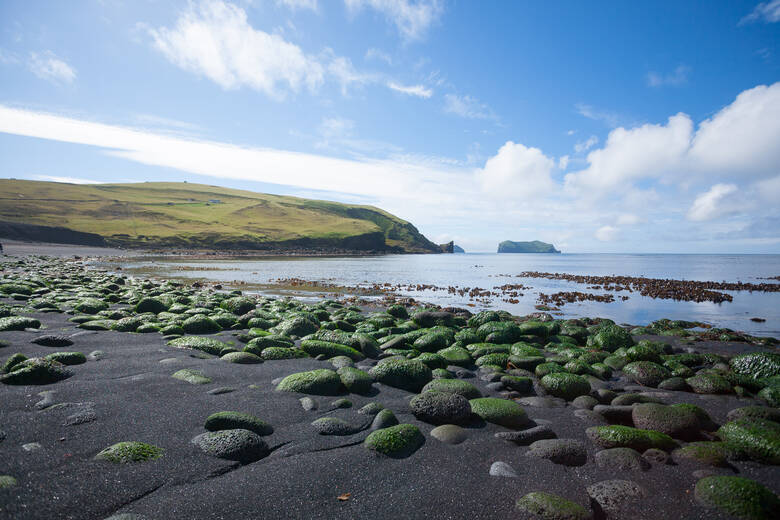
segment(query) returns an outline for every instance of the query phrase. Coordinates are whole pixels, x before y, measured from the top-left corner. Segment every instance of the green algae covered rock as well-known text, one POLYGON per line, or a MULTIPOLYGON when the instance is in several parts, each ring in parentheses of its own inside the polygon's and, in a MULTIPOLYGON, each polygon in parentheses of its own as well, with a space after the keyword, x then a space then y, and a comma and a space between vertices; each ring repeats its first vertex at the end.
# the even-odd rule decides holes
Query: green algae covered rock
POLYGON ((77 365, 85 363, 87 361, 86 357, 83 353, 79 352, 55 352, 45 356, 44 359, 55 361, 61 363, 65 365, 77 365))
POLYGON ((101 311, 105 310, 109 308, 109 304, 102 300, 95 298, 84 298, 77 303, 77 304, 73 306, 73 309, 78 312, 85 314, 94 315, 101 311))
POLYGON ((132 441, 126 441, 117 443, 104 449, 95 456, 95 460, 101 460, 116 463, 144 462, 156 459, 162 456, 164 450, 156 446, 142 442, 132 441))
POLYGON ((151 297, 147 297, 142 299, 136 304, 135 309, 136 313, 145 313, 150 312, 154 314, 158 314, 164 312, 168 310, 168 305, 164 304, 160 299, 151 297))
POLYGON ((701 428, 699 418, 695 410, 686 407, 670 406, 654 403, 641 403, 634 405, 632 412, 632 418, 634 426, 641 429, 652 430, 664 433, 674 438, 687 439, 692 439, 698 436, 701 428))
POLYGON ((296 317, 284 320, 271 330, 276 334, 287 336, 293 336, 302 337, 314 333, 318 330, 319 326, 306 317, 300 316, 294 316, 296 317))
POLYGON ((731 421, 739 419, 750 418, 769 420, 780 423, 780 409, 766 406, 746 406, 731 410, 727 415, 727 419, 731 421))
POLYGON ((4 373, 8 373, 13 371, 14 367, 22 363, 28 359, 24 354, 20 353, 15 353, 8 358, 0 369, 4 373))
POLYGON ((369 371, 376 381, 391 386, 414 392, 419 392, 422 387, 432 379, 432 372, 430 368, 422 362, 414 360, 392 359, 388 359, 381 362, 369 371))
POLYGON ((595 347, 608 352, 612 352, 622 347, 627 348, 633 346, 634 342, 630 332, 616 325, 608 325, 601 328, 597 333, 592 336, 588 337, 587 346, 591 347, 595 347))
POLYGON ((430 391, 424 392, 414 397, 410 402, 410 406, 414 415, 420 420, 433 424, 461 424, 467 422, 471 416, 471 408, 468 400, 460 394, 430 391))
POLYGON ((422 388, 422 392, 427 392, 431 391, 458 394, 468 399, 473 399, 480 398, 482 395, 476 386, 466 381, 459 379, 435 379, 428 383, 422 388))
POLYGON ((257 433, 241 428, 206 432, 195 437, 192 442, 205 453, 211 456, 240 462, 245 464, 257 461, 268 455, 270 451, 264 440, 257 433))
POLYGON ((686 382, 696 394, 724 394, 732 392, 732 387, 728 380, 718 374, 710 373, 700 373, 686 380, 686 382))
POLYGON ((360 352, 348 346, 330 342, 317 340, 305 340, 301 342, 301 350, 313 357, 323 355, 329 358, 337 356, 346 356, 355 361, 360 361, 365 358, 360 352))
POLYGON ((695 486, 694 496, 699 503, 706 507, 719 509, 741 520, 768 520, 780 517, 780 499, 771 491, 764 486, 752 480, 740 477, 728 476, 711 476, 699 480, 695 486))
POLYGON ((222 328, 215 320, 203 315, 195 315, 185 320, 180 324, 185 333, 192 334, 210 334, 218 332, 222 330, 222 328))
POLYGON ((370 374, 362 370, 352 367, 348 367, 344 366, 336 371, 339 376, 343 385, 349 392, 359 394, 365 394, 371 392, 374 379, 370 374))
POLYGON ((73 374, 61 363, 43 358, 31 358, 14 365, 9 373, 0 376, 0 383, 12 385, 42 385, 54 383, 66 379, 73 374))
POLYGON ((6 489, 14 487, 17 485, 17 479, 12 476, 8 475, 0 475, 0 489, 6 489))
POLYGON ((543 520, 589 520, 593 517, 587 510, 580 505, 556 495, 544 492, 532 492, 517 500, 516 505, 517 509, 531 514, 543 520))
POLYGON ((260 356, 247 352, 229 352, 221 356, 221 359, 224 361, 237 364, 258 364, 263 362, 263 360, 260 356))
POLYGON ((518 403, 505 399, 487 397, 474 399, 469 401, 473 413, 477 415, 487 422, 488 422, 514 429, 518 429, 522 428, 528 424, 529 420, 525 411, 518 403))
POLYGON ((299 349, 295 348, 269 347, 262 350, 261 354, 262 360, 278 360, 304 358, 309 357, 305 352, 299 349))
POLYGON ((204 426, 207 430, 212 431, 239 429, 243 429, 251 431, 259 435, 264 436, 271 435, 274 431, 271 425, 252 415, 246 413, 231 411, 223 411, 212 414, 207 418, 204 426))
POLYGON ((256 303, 252 298, 241 296, 237 296, 225 300, 220 303, 220 307, 236 315, 243 315, 256 308, 256 303))
POLYGON ((193 369, 183 369, 174 373, 171 377, 183 381, 187 382, 191 384, 207 384, 212 382, 212 380, 204 375, 201 371, 193 369))
POLYGON ((565 368, 557 363, 551 362, 543 363, 536 366, 534 370, 535 375, 540 378, 544 377, 548 374, 558 372, 565 372, 565 368))
POLYGON ((774 352, 754 352, 736 356, 731 359, 729 363, 730 367, 735 373, 749 376, 756 379, 770 377, 780 375, 780 353, 774 352))
POLYGON ((175 348, 186 349, 190 349, 202 351, 212 355, 220 355, 223 350, 230 346, 226 343, 212 338, 193 336, 186 336, 174 339, 168 342, 167 345, 175 348))
POLYGON ((651 387, 657 387, 662 381, 671 377, 670 371, 664 367, 652 361, 637 361, 629 363, 622 368, 623 372, 640 385, 651 387))
POLYGON ((41 327, 41 324, 39 320, 33 318, 18 316, 10 316, 6 317, 0 318, 0 331, 20 331, 29 328, 33 328, 37 329, 41 327))
POLYGON ((607 426, 596 426, 588 428, 586 431, 587 436, 597 445, 605 449, 619 447, 628 447, 636 450, 642 452, 648 449, 659 449, 665 451, 670 451, 678 446, 676 442, 669 436, 660 432, 649 430, 645 430, 619 425, 611 425, 607 426))
POLYGON ((764 388, 756 394, 756 396, 766 402, 769 406, 776 407, 780 407, 780 385, 771 385, 764 388))
POLYGON ((543 389, 551 395, 568 400, 572 400, 578 396, 590 394, 591 386, 587 379, 581 376, 564 372, 554 372, 546 375, 541 378, 540 383, 543 389))
POLYGON ((693 442, 673 451, 672 455, 675 461, 679 462, 683 460, 691 460, 699 463, 717 467, 728 467, 728 458, 733 455, 733 451, 726 443, 720 442, 693 442))
POLYGON ((342 391, 342 383, 338 373, 332 370, 324 369, 318 369, 310 371, 292 374, 284 378, 276 387, 276 391, 293 392, 317 395, 339 395, 342 391))
POLYGON ((364 446, 369 449, 393 458, 404 458, 410 456, 425 443, 425 439, 423 435, 416 426, 409 424, 400 424, 377 430, 368 435, 364 442, 364 446))
POLYGON ((754 418, 743 418, 726 423, 716 432, 719 438, 741 453, 753 460, 767 464, 780 465, 780 424, 769 420, 754 418))

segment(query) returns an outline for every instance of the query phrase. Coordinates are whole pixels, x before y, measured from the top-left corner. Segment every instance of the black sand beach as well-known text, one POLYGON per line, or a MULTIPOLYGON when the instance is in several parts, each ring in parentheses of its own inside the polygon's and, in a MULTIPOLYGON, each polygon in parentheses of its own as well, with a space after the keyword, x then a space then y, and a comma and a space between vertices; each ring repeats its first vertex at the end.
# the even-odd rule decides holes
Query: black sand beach
MULTIPOLYGON (((553 493, 580 505, 590 518, 665 518, 716 519, 733 517, 723 510, 705 507, 694 498, 696 481, 708 475, 734 475, 757 481, 776 494, 780 491, 780 471, 775 464, 737 457, 718 466, 668 455, 647 453, 635 461, 637 469, 621 469, 598 462, 601 449, 586 433, 588 427, 608 424, 604 416, 591 410, 594 404, 546 396, 538 378, 533 377, 533 389, 515 394, 501 381, 502 371, 485 366, 447 366, 451 376, 472 383, 484 397, 515 398, 531 420, 520 431, 547 425, 558 439, 574 439, 576 465, 528 456, 529 448, 494 436, 515 430, 485 421, 474 415, 462 424, 463 443, 449 444, 430 435, 435 425, 416 418, 409 401, 417 393, 376 382, 366 396, 341 390, 339 395, 308 395, 318 407, 307 411, 300 401, 304 394, 274 390, 279 378, 303 371, 334 368, 330 360, 309 358, 269 360, 256 364, 231 363, 197 350, 172 348, 162 334, 79 329, 68 312, 37 312, 27 309, 19 314, 40 320, 41 328, 0 332, 0 360, 18 352, 31 359, 60 350, 85 353, 87 362, 69 367, 72 377, 47 385, 0 385, 0 474, 14 477, 16 484, 0 490, 0 519, 102 519, 121 514, 136 514, 124 518, 378 518, 539 518, 515 507, 516 500, 533 491, 553 493), (204 430, 206 418, 220 410, 253 414, 273 427, 273 434, 263 436, 270 453, 256 461, 246 464, 207 455, 190 442, 204 430), (374 416, 360 411, 371 402, 392 410, 399 423, 418 426, 425 443, 410 455, 395 459, 365 447, 374 416), (101 450, 121 441, 140 441, 163 449, 162 455, 152 461, 117 464, 94 458, 101 450), (615 495, 616 509, 603 508, 587 487, 616 479, 635 483, 638 496, 615 495), (322 417, 340 417, 359 432, 348 435, 319 435, 311 423, 322 417), (53 334, 69 337, 74 344, 58 349, 31 343, 36 337, 53 334), (193 385, 170 376, 181 369, 196 369, 211 381, 193 385), (342 397, 352 402, 348 409, 332 404, 342 397)), ((728 423, 727 413, 739 407, 767 405, 749 392, 738 398, 733 389, 723 395, 643 387, 618 369, 607 378, 588 377, 594 400, 607 405, 613 395, 638 394, 637 401, 656 400, 667 404, 688 403, 702 407, 716 425, 697 427, 696 440, 716 440, 717 425, 728 423)), ((633 337, 668 343, 668 352, 732 355, 776 349, 746 342, 689 342, 690 338, 645 335, 633 337)), ((244 325, 206 336, 229 342, 238 351, 244 347, 237 335, 249 332, 244 325)), ((137 280, 131 284, 137 298, 170 290, 137 280)), ((117 277, 83 271, 85 289, 117 277)), ((56 254, 52 249, 6 246, 6 253, 56 254)), ((368 357, 354 364, 367 371, 378 364, 368 357)), ((4 296, 0 302, 14 308, 27 302, 4 296)), ((111 303, 111 309, 131 309, 133 297, 126 303, 111 303)), ((82 248, 60 256, 95 254, 82 248)), ((71 276, 82 269, 71 262, 71 276)), ((546 518, 583 518, 575 515, 546 518)), ((545 357, 556 356, 545 348, 545 357)))

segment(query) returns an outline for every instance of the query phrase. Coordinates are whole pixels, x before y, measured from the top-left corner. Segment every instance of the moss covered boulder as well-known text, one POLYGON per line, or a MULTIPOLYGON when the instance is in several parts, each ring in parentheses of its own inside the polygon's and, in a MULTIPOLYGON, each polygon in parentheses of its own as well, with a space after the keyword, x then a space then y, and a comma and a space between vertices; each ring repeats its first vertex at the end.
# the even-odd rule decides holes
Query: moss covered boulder
POLYGON ((686 382, 696 394, 726 394, 732 392, 732 387, 728 380, 722 376, 714 373, 700 373, 686 380, 686 382))
POLYGON ((0 318, 0 331, 20 331, 29 328, 39 329, 42 326, 39 320, 32 318, 20 316, 8 316, 6 317, 0 318))
POLYGON ((470 419, 472 410, 468 399, 458 394, 432 391, 428 391, 414 397, 410 402, 410 406, 415 417, 425 422, 433 424, 461 424, 466 422, 470 419))
POLYGON ((590 347, 595 347, 608 352, 613 352, 619 348, 627 348, 633 346, 634 342, 630 332, 616 325, 609 325, 602 328, 592 336, 588 337, 587 344, 590 347))
POLYGON ((733 455, 733 451, 726 443, 720 442, 693 442, 673 451, 672 456, 676 463, 680 463, 687 461, 692 461, 700 464, 718 467, 728 467, 728 458, 733 455))
POLYGON ((533 492, 527 494, 516 501, 516 508, 521 511, 525 512, 543 520, 588 520, 592 519, 591 513, 577 503, 571 501, 556 495, 544 492, 533 492))
POLYGON ((314 370, 292 374, 284 378, 276 387, 276 391, 293 392, 316 395, 337 395, 341 393, 343 389, 341 379, 336 371, 325 369, 314 370))
POLYGON ((362 353, 348 346, 330 342, 317 340, 305 340, 301 342, 301 349, 312 357, 322 355, 328 358, 339 356, 344 356, 348 357, 354 361, 360 361, 364 359, 362 353))
POLYGON ((438 351, 438 354, 445 359, 448 364, 465 367, 471 366, 473 364, 473 360, 468 350, 462 347, 452 346, 438 351))
POLYGON ((650 361, 637 361, 626 364, 623 368, 623 372, 637 383, 644 386, 652 387, 656 387, 663 381, 671 377, 671 373, 668 369, 657 363, 650 361))
POLYGON ((423 388, 421 392, 427 392, 431 391, 436 392, 443 392, 461 395, 467 399, 474 399, 482 397, 481 393, 477 387, 466 381, 459 379, 435 379, 426 384, 423 388))
POLYGON ((150 297, 145 297, 138 302, 135 307, 135 311, 138 313, 145 313, 149 312, 154 314, 158 314, 164 312, 168 310, 168 306, 161 299, 150 297))
POLYGON ((780 499, 771 491, 764 486, 752 480, 740 477, 728 476, 711 476, 699 480, 695 486, 694 496, 699 503, 706 507, 719 509, 741 520, 767 520, 780 518, 780 499))
POLYGON ((386 385, 414 392, 419 392, 432 378, 432 372, 430 368, 422 362, 414 360, 393 359, 389 359, 380 363, 369 371, 376 381, 386 385))
POLYGON ((211 379, 204 375, 201 371, 193 369, 183 369, 174 373, 171 377, 192 384, 207 384, 211 383, 211 379))
POLYGON ((521 429, 529 424, 529 420, 525 411, 518 403, 505 399, 485 397, 469 400, 472 412, 487 422, 493 423, 513 429, 521 429))
POLYGON ((261 356, 263 360, 273 360, 296 359, 310 357, 305 352, 297 348, 268 347, 262 351, 261 356))
POLYGON ((303 337, 312 334, 318 330, 318 325, 306 317, 300 316, 297 316, 284 320, 271 330, 276 334, 287 336, 292 336, 303 337))
POLYGON ((743 418, 726 423, 717 430, 718 437, 738 451, 753 460, 767 464, 780 465, 780 424, 769 420, 754 418, 743 418))
POLYGON ((632 412, 632 418, 634 426, 641 429, 658 431, 675 438, 690 440, 699 436, 701 427, 698 415, 694 409, 674 405, 670 406, 653 403, 641 403, 634 405, 632 412))
POLYGON ((62 363, 44 358, 30 358, 12 366, 9 373, 0 376, 0 383, 11 385, 42 385, 51 384, 68 378, 73 374, 62 363))
POLYGON ((230 352, 221 356, 221 359, 224 361, 237 364, 258 364, 263 362, 263 359, 259 356, 256 355, 249 352, 230 352))
POLYGON ((368 373, 362 370, 348 366, 338 368, 337 373, 340 378, 343 385, 349 392, 359 394, 365 394, 370 393, 373 388, 374 378, 368 373))
POLYGON ((109 304, 102 300, 95 298, 84 298, 73 306, 73 309, 78 312, 85 314, 92 315, 96 314, 101 311, 109 309, 109 304))
POLYGON ((425 437, 416 426, 409 424, 400 424, 377 430, 368 435, 364 442, 366 448, 393 458, 404 458, 410 456, 425 443, 425 437))
POLYGON ((591 427, 586 430, 586 434, 591 441, 598 446, 606 449, 620 447, 627 447, 642 452, 649 449, 659 449, 665 451, 669 451, 675 449, 678 445, 671 437, 663 433, 651 430, 644 430, 621 425, 611 425, 607 426, 597 426, 591 427))
POLYGON ((222 411, 210 415, 206 420, 204 427, 210 431, 215 431, 237 429, 243 429, 251 431, 259 435, 264 436, 271 435, 274 431, 272 426, 264 421, 250 414, 233 411, 222 411))
POLYGON ((176 348, 198 350, 213 355, 220 355, 224 349, 229 347, 228 344, 213 338, 200 337, 196 336, 186 336, 174 339, 168 342, 167 345, 176 348))
POLYGON ((546 375, 541 378, 540 383, 543 389, 551 395, 568 400, 572 400, 577 397, 583 395, 588 395, 591 390, 591 385, 585 377, 564 372, 554 372, 546 375))
POLYGON ((104 449, 95 456, 95 459, 115 463, 123 463, 144 462, 156 459, 162 456, 164 450, 156 446, 142 442, 132 441, 123 441, 115 444, 104 449))
POLYGON ((754 352, 736 356, 731 359, 729 363, 730 367, 735 373, 749 376, 756 379, 761 378, 765 378, 780 375, 780 353, 774 352, 754 352))
POLYGON ((205 315, 196 315, 184 320, 181 324, 181 328, 188 334, 210 334, 218 332, 222 330, 222 328, 217 322, 205 315))

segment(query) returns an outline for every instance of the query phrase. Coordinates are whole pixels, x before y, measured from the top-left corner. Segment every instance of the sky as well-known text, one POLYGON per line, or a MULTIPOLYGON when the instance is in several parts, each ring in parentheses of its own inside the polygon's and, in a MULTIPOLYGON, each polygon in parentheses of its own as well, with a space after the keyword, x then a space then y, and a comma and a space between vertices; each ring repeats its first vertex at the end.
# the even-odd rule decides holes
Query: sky
POLYGON ((650 2, 403 0, 95 0, 57 1, 3 0, 0 4, 0 177, 77 183, 187 181, 272 193, 374 205, 407 219, 435 243, 453 240, 468 251, 493 251, 502 240, 544 240, 567 252, 693 253, 780 253, 780 0, 658 0, 650 2))

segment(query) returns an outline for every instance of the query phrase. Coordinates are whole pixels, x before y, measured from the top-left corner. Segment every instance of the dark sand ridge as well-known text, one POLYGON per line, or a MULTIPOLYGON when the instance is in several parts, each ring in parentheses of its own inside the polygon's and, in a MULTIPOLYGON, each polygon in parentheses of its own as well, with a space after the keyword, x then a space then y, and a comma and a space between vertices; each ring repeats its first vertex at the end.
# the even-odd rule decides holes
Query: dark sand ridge
MULTIPOLYGON (((151 519, 175 518, 526 518, 515 509, 515 500, 532 491, 549 491, 591 509, 585 487, 611 478, 635 481, 646 491, 643 499, 629 503, 616 518, 731 518, 720 512, 699 506, 692 497, 696 470, 744 476, 760 482, 777 494, 780 489, 779 467, 737 460, 728 469, 696 464, 654 464, 647 472, 603 469, 593 462, 598 448, 584 435, 587 427, 604 423, 592 414, 576 414, 570 402, 560 407, 523 406, 531 419, 550 426, 558 438, 582 440, 588 452, 588 464, 572 467, 524 456, 529 449, 493 437, 510 429, 474 421, 466 427, 467 439, 459 445, 444 444, 430 435, 433 426, 415 418, 408 403, 413 393, 376 383, 376 395, 345 394, 354 407, 332 410, 329 404, 339 396, 310 396, 319 403, 318 411, 305 411, 298 400, 304 395, 274 391, 273 380, 299 371, 331 367, 330 362, 305 359, 270 361, 256 365, 229 364, 215 357, 201 359, 195 351, 171 349, 160 335, 81 330, 62 313, 24 313, 39 319, 46 330, 0 332, 0 338, 11 345, 0 350, 2 360, 17 351, 34 358, 58 350, 104 353, 102 359, 71 367, 74 376, 55 384, 40 386, 0 386, 0 428, 7 436, 0 444, 0 474, 17 477, 18 486, 0 490, 0 518, 49 518, 102 519, 117 513, 136 513, 151 519), (274 426, 273 434, 265 438, 273 451, 268 457, 245 466, 205 455, 192 446, 190 440, 204 431, 203 422, 212 412, 234 410, 253 414, 274 426), (336 416, 358 425, 366 420, 357 410, 371 401, 392 409, 399 421, 420 427, 426 443, 410 457, 395 460, 367 450, 362 443, 368 432, 342 437, 319 436, 309 423, 322 416, 336 416), (149 442, 166 450, 161 458, 150 462, 116 465, 92 459, 100 450, 121 440, 149 442), (71 347, 54 349, 29 343, 42 334, 66 334, 75 342, 71 347), (196 386, 169 377, 181 368, 198 368, 213 382, 196 386), (503 460, 517 472, 518 478, 489 476, 492 463, 503 460), (85 409, 93 409, 96 420, 66 427, 69 416, 85 409), (38 410, 45 391, 54 403, 72 403, 38 410), (212 396, 207 392, 221 386, 235 391, 212 396), (27 452, 22 445, 40 443, 40 449, 27 452), (342 493, 351 493, 347 501, 337 500, 342 493)), ((725 422, 727 411, 760 402, 731 395, 703 395, 641 387, 668 403, 687 402, 702 406, 719 425, 725 422)), ((694 346, 700 352, 734 353, 761 349, 745 343, 701 342, 694 346)), ((469 379, 486 396, 502 396, 502 391, 480 379, 480 371, 473 369, 469 379)), ((619 373, 601 386, 628 391, 637 385, 619 373)), ((680 348, 685 347, 683 338, 657 337, 680 348)), ((215 335, 226 341, 236 340, 229 331, 215 335)), ((368 359, 357 366, 370 366, 377 362, 368 359)), ((4 297, 1 303, 16 303, 4 297)))

